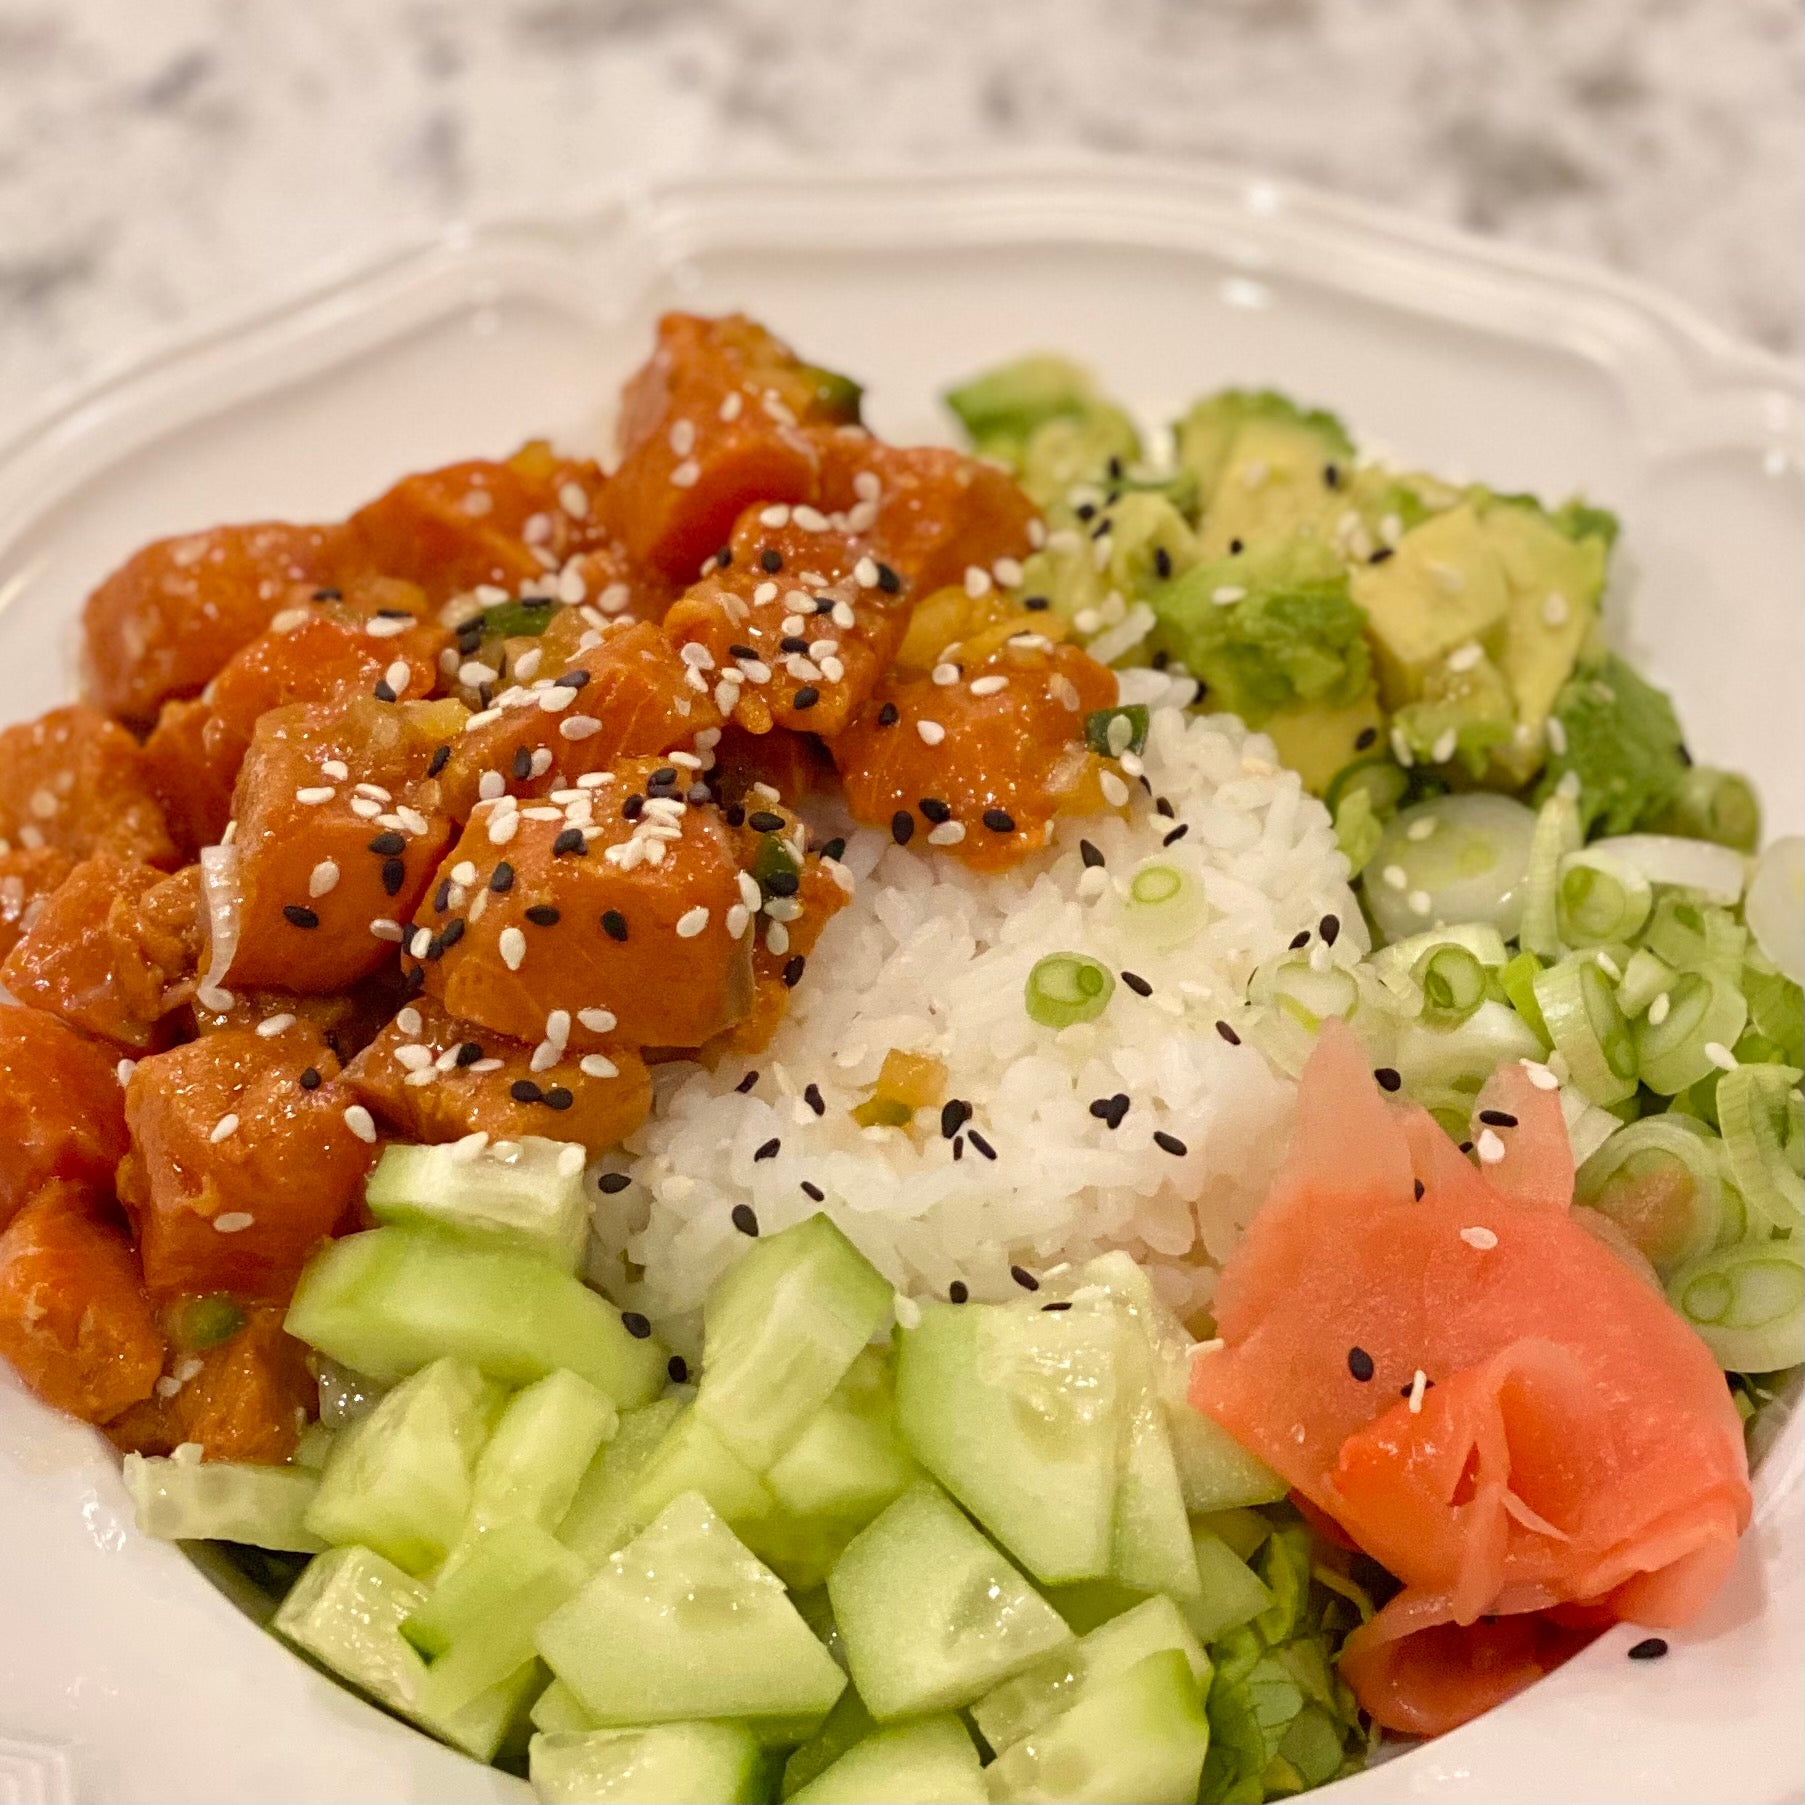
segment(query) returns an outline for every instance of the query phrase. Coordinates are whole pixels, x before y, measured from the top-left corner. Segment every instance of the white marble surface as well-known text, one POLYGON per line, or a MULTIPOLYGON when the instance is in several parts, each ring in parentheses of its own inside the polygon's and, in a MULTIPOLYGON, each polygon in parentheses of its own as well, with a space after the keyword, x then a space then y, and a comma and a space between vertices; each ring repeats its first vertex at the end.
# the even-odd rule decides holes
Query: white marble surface
POLYGON ((357 264, 394 238, 473 214, 571 201, 625 176, 806 164, 887 166, 1036 150, 1231 160, 1600 261, 1667 287, 1725 328, 1791 352, 1800 346, 1805 164, 1805 43, 1798 0, 901 0, 104 0, 0 0, 0 427, 102 368, 293 286, 322 263, 357 264))

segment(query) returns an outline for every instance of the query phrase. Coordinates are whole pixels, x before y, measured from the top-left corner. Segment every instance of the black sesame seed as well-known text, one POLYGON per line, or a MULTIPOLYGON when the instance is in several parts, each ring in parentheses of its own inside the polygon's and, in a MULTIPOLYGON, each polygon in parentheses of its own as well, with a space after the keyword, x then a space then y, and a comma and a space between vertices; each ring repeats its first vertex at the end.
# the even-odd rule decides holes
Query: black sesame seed
POLYGON ((1171 802, 1165 797, 1156 798, 1155 808, 1158 814, 1167 819, 1175 818, 1175 809, 1171 802))
POLYGON ((667 1375, 672 1383, 683 1384, 688 1381, 689 1371, 687 1362, 681 1354, 672 1354, 667 1362, 667 1375))
POLYGON ((554 687, 575 691, 579 691, 586 687, 591 680, 591 672, 578 666, 563 673, 554 679, 554 687))
POLYGON ((433 906, 436 912, 443 914, 449 906, 450 900, 451 884, 449 879, 443 879, 436 889, 433 906))
POLYGON ((1018 1286, 1029 1292, 1036 1292, 1040 1287, 1040 1282, 1034 1275, 1019 1265, 1010 1265, 1010 1276, 1018 1286))
POLYGON ((504 894, 510 890, 514 882, 515 874, 511 864, 504 860, 498 863, 489 881, 489 890, 497 894, 504 894))
POLYGON ((617 910, 610 909, 604 912, 600 919, 600 924, 609 937, 618 942, 625 942, 628 937, 628 925, 624 916, 617 910))
POLYGON ((1458 1150, 1464 1155, 1473 1153, 1474 1144, 1471 1140, 1460 1142, 1458 1150))
POLYGON ((820 849, 819 856, 823 859, 837 861, 843 857, 846 847, 845 839, 836 836, 827 841, 820 849))
POLYGON ((1376 742, 1378 735, 1376 727, 1368 726, 1361 730, 1354 743, 1356 751, 1364 751, 1368 749, 1376 742))
POLYGON ((304 905, 284 905, 282 912, 286 920, 295 927, 305 929, 317 929, 320 925, 318 913, 304 905))
POLYGON ((780 650, 789 654, 807 654, 809 642, 805 637, 793 635, 786 635, 780 641, 780 650))
POLYGON ((1326 486, 1332 490, 1338 488, 1341 474, 1337 464, 1330 462, 1323 467, 1323 480, 1326 486))
POLYGON ((1424 1197, 1426 1188, 1424 1184, 1420 1179, 1416 1179, 1413 1184, 1414 1198, 1417 1201, 1421 1201, 1424 1197))
POLYGON ((1289 950, 1295 951, 1300 950, 1308 944, 1311 938, 1311 930, 1305 929, 1298 932, 1289 943, 1289 950))
POLYGON ((549 927, 557 924, 561 918, 560 912, 555 906, 547 904, 531 905, 524 912, 524 918, 535 926, 549 927))
POLYGON ((637 820, 643 812, 646 797, 638 792, 632 792, 624 799, 621 808, 621 816, 628 821, 637 820))
POLYGON ((1014 833, 1016 826, 1014 819, 1007 811, 999 808, 992 808, 984 811, 981 818, 984 826, 994 833, 1003 834, 1014 833))
POLYGON ((1144 998, 1152 995, 1152 985, 1138 974, 1124 969, 1120 974, 1122 981, 1133 991, 1144 998))
POLYGON ((787 988, 794 988, 800 980, 804 972, 806 962, 803 955, 794 955, 786 961, 781 974, 782 980, 787 988))
POLYGON ((425 960, 429 962, 436 962, 442 958, 445 949, 442 937, 435 934, 430 937, 424 955, 425 960))
POLYGON ((712 794, 706 782, 698 780, 690 784, 685 793, 685 800, 692 805, 699 805, 712 801, 712 794))
POLYGON ((943 823, 951 818, 952 811, 949 805, 942 799, 930 796, 918 799, 917 807, 922 816, 929 821, 936 824, 943 823))
POLYGON ((759 1146, 754 1153, 754 1162, 761 1162, 776 1157, 781 1148, 781 1140, 777 1137, 773 1137, 759 1146))
POLYGON ((977 1129, 967 1128, 966 1137, 977 1152, 988 1160, 995 1161, 998 1157, 994 1148, 977 1129))
POLYGON ((1229 1023, 1219 1019, 1215 1024, 1216 1030, 1220 1037, 1228 1044, 1232 1046, 1240 1046, 1241 1038, 1229 1023))
POLYGON ((819 700, 819 689, 813 685, 804 685, 795 692, 791 705, 798 710, 806 710, 815 707, 819 700))
POLYGON ((1047 611, 1050 607, 1050 598, 1043 595, 1025 596, 1022 601, 1022 605, 1025 610, 1033 612, 1047 611))
POLYGON ((1341 930, 1341 922, 1337 915, 1330 913, 1322 917, 1318 925, 1318 930, 1325 945, 1334 946, 1341 930))
POLYGON ((393 619, 405 621, 413 620, 413 616, 406 609, 392 608, 384 608, 376 610, 377 618, 393 619))
POLYGON ((761 833, 777 832, 782 830, 786 824, 784 817, 768 810, 758 810, 746 816, 746 825, 761 833))
POLYGON ((1631 1660, 1646 1661, 1661 1659, 1669 1652, 1669 1645, 1665 1639, 1657 1636, 1645 1638, 1632 1646, 1628 1651, 1628 1656, 1631 1660))
POLYGON ((323 587, 314 591, 311 598, 314 602, 321 603, 343 599, 343 593, 341 589, 334 587, 323 587))
POLYGON ((483 1056, 483 1049, 480 1043, 473 1041, 466 1041, 458 1047, 455 1058, 456 1065, 462 1067, 477 1063, 483 1056))
POLYGON ((1162 1150, 1175 1157, 1184 1157, 1188 1152, 1188 1147, 1182 1139, 1163 1130, 1156 1130, 1153 1135, 1153 1140, 1162 1150))
POLYGON ((943 1138, 952 1139, 972 1117, 973 1112, 972 1105, 964 1099, 954 1098, 943 1104, 940 1114, 940 1127, 943 1138))
POLYGON ((679 774, 676 767, 667 765, 653 771, 647 781, 648 789, 655 787, 674 787, 679 781, 679 774))
POLYGON ((1182 839, 1188 834, 1189 826, 1185 823, 1180 823, 1163 837, 1162 845, 1168 847, 1182 839))
POLYGON ((723 812, 725 821, 728 826, 736 828, 745 824, 746 812, 741 804, 731 804, 723 812))
POLYGON ((424 966, 416 964, 404 972, 403 987, 403 998, 409 1000, 423 993, 426 983, 426 974, 424 966))
POLYGON ((731 566, 733 562, 733 553, 731 547, 723 545, 715 555, 715 562, 718 568, 725 569, 731 566))
POLYGON ((825 1195, 822 1189, 810 1181, 801 1181, 800 1188, 812 1201, 823 1202, 825 1195))
POLYGON ((434 749, 427 768, 427 777, 436 778, 443 770, 451 755, 451 748, 449 744, 441 744, 434 749))
POLYGON ((830 614, 836 604, 835 598, 830 595, 822 595, 815 600, 813 611, 816 615, 830 614))
POLYGON ((393 831, 386 831, 377 835, 367 843, 367 851, 380 856, 391 856, 403 853, 406 849, 407 842, 401 834, 393 831))
POLYGON ((969 1298, 969 1289, 965 1282, 960 1280, 954 1280, 949 1287, 948 1296, 950 1302, 956 1305, 961 1305, 967 1302, 969 1298))
POLYGON ((396 896, 404 886, 406 878, 406 867, 404 861, 397 857, 385 858, 382 864, 380 874, 382 886, 386 894, 391 897, 396 896))
POLYGON ((1518 1117, 1508 1112, 1496 1109, 1484 1109, 1479 1112, 1479 1119, 1483 1124, 1494 1127, 1511 1128, 1518 1126, 1518 1117))
POLYGON ((759 1233, 759 1226, 756 1214, 750 1205, 742 1203, 735 1205, 730 1214, 730 1220, 737 1231, 749 1237, 756 1237, 759 1233))
POLYGON ((523 1103, 536 1103, 542 1101, 543 1094, 539 1085, 530 1079, 517 1079, 510 1084, 510 1096, 515 1101, 523 1103))
POLYGON ((542 1100, 546 1106, 558 1111, 567 1110, 573 1106, 574 1100, 573 1094, 568 1088, 561 1086, 553 1086, 544 1092, 542 1100))
POLYGON ((620 1172, 609 1172, 599 1176, 597 1182, 598 1189, 605 1195, 616 1195, 628 1188, 631 1180, 628 1174, 620 1172))
POLYGON ((907 845, 914 834, 914 819, 911 811, 899 810, 893 814, 891 822, 891 831, 894 842, 899 845, 907 845))
POLYGON ((965 1136, 961 1133, 952 1141, 952 1156, 955 1163, 962 1161, 965 1148, 965 1136))
POLYGON ((582 829, 575 827, 567 827, 559 832, 554 839, 552 846, 552 856, 556 857, 565 855, 586 856, 587 850, 587 842, 582 829))
POLYGON ((1244 542, 1238 538, 1231 538, 1229 545, 1229 555, 1239 555, 1244 549, 1244 542))
POLYGON ((377 680, 373 687, 373 693, 376 699, 385 703, 394 703, 397 699, 397 692, 385 677, 377 680))
POLYGON ((760 560, 761 568, 768 574, 777 574, 783 567, 783 561, 781 553, 774 548, 766 548, 761 554, 760 560))
POLYGON ((756 661, 759 655, 756 648, 742 643, 734 643, 729 646, 729 653, 735 660, 756 661))
POLYGON ((479 708, 486 711, 491 705, 493 698, 493 685, 486 681, 479 684, 476 691, 479 701, 479 708))
POLYGON ((817 1117, 825 1116, 826 1106, 818 1085, 811 1081, 805 1088, 802 1094, 805 1102, 817 1117))
POLYGON ((447 922, 439 937, 441 950, 448 950, 460 942, 466 932, 466 923, 463 917, 455 917, 447 922))
POLYGON ((1087 839, 1081 839, 1079 843, 1081 861, 1086 869, 1102 869, 1105 862, 1103 852, 1087 839))
POLYGON ((1402 1082, 1401 1075, 1395 1068, 1381 1067, 1375 1070, 1374 1077, 1381 1088, 1391 1094, 1400 1090, 1402 1082))
POLYGON ((1118 1128, 1131 1106, 1129 1097, 1124 1093, 1117 1093, 1111 1096, 1098 1098, 1089 1103, 1089 1113, 1093 1118, 1103 1121, 1112 1131, 1118 1128))
POLYGON ((1388 561, 1394 554, 1393 548, 1387 547, 1380 547, 1373 552, 1368 560, 1369 565, 1378 565, 1388 561))
POLYGON ((1158 576, 1162 581, 1170 578, 1172 571, 1172 563, 1169 551, 1163 546, 1156 546, 1155 551, 1155 568, 1158 576))
POLYGON ((893 702, 886 702, 880 707, 877 717, 877 725, 881 728, 894 726, 901 716, 897 707, 893 702))
POLYGON ((1695 760, 1688 747, 1683 742, 1676 747, 1676 752, 1682 764, 1687 767, 1693 766, 1695 760))
POLYGON ((1357 1346, 1350 1348, 1347 1357, 1347 1367, 1352 1377, 1359 1382, 1368 1382, 1373 1378, 1375 1369, 1372 1356, 1361 1348, 1357 1346))
POLYGON ((621 1311, 621 1326, 635 1339, 648 1339, 652 1332, 650 1320, 638 1311, 621 1311))
POLYGON ((1070 1300, 1061 1300, 1047 1303, 1040 1307, 1044 1313, 1059 1313, 1069 1311, 1072 1307, 1070 1300))
POLYGON ((900 577, 896 571, 881 561, 876 565, 879 589, 888 594, 895 594, 900 592, 902 585, 900 577))
POLYGON ((301 1072, 299 1079, 302 1090, 310 1092, 318 1088, 322 1081, 321 1075, 316 1068, 309 1066, 301 1072))
POLYGON ((1166 670, 1170 662, 1171 653, 1167 650, 1162 648, 1155 651, 1150 661, 1152 668, 1162 672, 1166 670))
POLYGON ((516 780, 526 780, 532 775, 532 752, 526 745, 516 746, 511 763, 512 773, 516 780))

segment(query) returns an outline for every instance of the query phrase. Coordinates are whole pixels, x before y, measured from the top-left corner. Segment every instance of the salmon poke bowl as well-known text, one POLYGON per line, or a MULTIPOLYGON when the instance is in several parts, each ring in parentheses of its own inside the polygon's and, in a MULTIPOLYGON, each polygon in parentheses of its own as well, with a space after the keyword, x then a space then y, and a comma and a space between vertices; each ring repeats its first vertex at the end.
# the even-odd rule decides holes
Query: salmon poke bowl
POLYGON ((1805 1350, 1805 844, 1740 775, 1693 755, 1686 709, 1621 650, 1623 534, 1608 508, 1415 469, 1311 398, 1253 385, 1173 397, 1156 430, 1059 349, 946 376, 951 444, 892 444, 864 424, 862 386, 743 314, 669 313, 622 394, 606 460, 536 440, 411 473, 337 521, 229 523, 145 544, 85 599, 80 690, 0 736, 0 1355, 23 1386, 115 1449, 139 1528, 236 1574, 278 1640, 373 1705, 555 1801, 1256 1802, 1322 1787, 1505 1704, 1620 1624, 1646 1664, 1720 1597, 1752 1515, 1751 1471, 1795 1411, 1805 1350))

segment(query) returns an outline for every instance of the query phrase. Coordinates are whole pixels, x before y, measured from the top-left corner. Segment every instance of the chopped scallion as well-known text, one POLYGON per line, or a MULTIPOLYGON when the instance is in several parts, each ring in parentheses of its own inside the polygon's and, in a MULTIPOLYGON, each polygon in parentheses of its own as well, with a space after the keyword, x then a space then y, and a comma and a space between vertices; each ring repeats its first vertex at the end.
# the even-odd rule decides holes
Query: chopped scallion
POLYGON ((1025 987, 1025 1004, 1028 1014, 1038 1025, 1058 1029, 1097 1019, 1106 1008, 1116 983, 1108 967, 1086 955, 1060 952, 1041 958, 1030 972, 1025 987))

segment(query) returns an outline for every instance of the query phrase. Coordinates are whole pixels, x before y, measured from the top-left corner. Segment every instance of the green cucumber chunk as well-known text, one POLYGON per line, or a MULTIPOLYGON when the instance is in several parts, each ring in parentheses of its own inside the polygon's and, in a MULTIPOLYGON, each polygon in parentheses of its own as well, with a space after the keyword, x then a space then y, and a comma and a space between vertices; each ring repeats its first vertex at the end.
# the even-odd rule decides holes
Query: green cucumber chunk
POLYGON ((539 1800, 548 1805, 629 1805, 756 1805, 765 1798, 765 1764, 757 1741, 743 1724, 707 1721, 655 1725, 632 1729, 542 1732, 532 1739, 529 1756, 530 1781, 539 1800))
POLYGON ((1064 1712, 1103 1683, 1127 1671, 1149 1655, 1172 1649, 1183 1654, 1201 1692, 1212 1670, 1202 1646, 1171 1599, 1154 1596, 1092 1630, 1075 1644, 1057 1651, 993 1691, 972 1708, 972 1720, 993 1750, 1004 1750, 1064 1712))
POLYGON ((611 1399, 573 1371, 558 1370, 515 1394, 508 1402, 475 1465, 467 1534, 480 1535, 504 1523, 530 1521, 547 1531, 555 1531, 569 1511, 580 1482, 598 1450, 617 1432, 620 1417, 611 1399))
POLYGON ((879 1729, 850 1749, 822 1773, 788 1796, 794 1805, 989 1805, 978 1752, 959 1717, 949 1713, 879 1729))
POLYGON ((1252 1621, 1274 1603, 1272 1592, 1240 1555, 1218 1536, 1199 1524, 1193 1528, 1194 1549, 1201 1587, 1201 1597, 1182 1606, 1191 1629, 1206 1643, 1230 1630, 1252 1621))
POLYGON ((860 1529, 920 1476, 920 1469, 903 1445, 897 1430, 890 1362, 878 1348, 863 1349, 833 1394, 764 1477, 776 1504, 800 1518, 826 1518, 860 1529))
POLYGON ((627 1501, 628 1535, 647 1527, 676 1498, 686 1493, 699 1494, 734 1533, 746 1536, 747 1527, 775 1514, 773 1497, 756 1474, 745 1465, 692 1403, 683 1407, 640 1470, 627 1501))
POLYGON ((469 1363, 447 1357, 432 1364, 389 1392, 371 1413, 342 1430, 331 1448, 304 1526, 328 1545, 361 1544, 411 1573, 422 1573, 441 1562, 462 1531, 471 1501, 473 1465, 501 1410, 504 1394, 469 1363))
POLYGON ((700 1495, 680 1495, 626 1547, 610 1555, 586 1587, 541 1625, 536 1643, 543 1659, 600 1723, 621 1726, 694 1718, 822 1717, 843 1691, 847 1678, 796 1611, 778 1578, 749 1552, 700 1495))
POLYGON ((288 1642, 377 1703, 484 1763, 493 1759, 540 1679, 537 1663, 531 1661, 450 1718, 435 1715, 422 1699, 428 1668, 400 1632, 401 1622, 426 1601, 425 1588, 368 1548, 347 1547, 330 1550, 310 1562, 277 1611, 271 1627, 288 1642))
POLYGON ((1083 1692, 1071 1707, 999 1754, 986 1773, 990 1796, 995 1805, 1033 1805, 1057 1800, 1062 1805, 1191 1805, 1197 1796, 1210 1733, 1199 1686, 1184 1655, 1175 1649, 1151 1654, 1127 1670, 1083 1692))
POLYGON ((579 1268, 589 1235, 589 1208, 583 1187, 584 1151, 580 1145, 533 1137, 490 1144, 473 1158, 460 1153, 457 1143, 442 1145, 389 1144, 367 1180, 366 1201, 377 1222, 425 1224, 536 1253, 573 1273, 579 1268))
POLYGON ((685 1406, 679 1397, 668 1397, 622 1414, 617 1432, 594 1456, 578 1484, 571 1506, 556 1530, 559 1538, 595 1567, 636 1533, 633 1496, 640 1474, 685 1406))
POLYGON ((563 1367, 590 1381, 623 1410, 651 1401, 665 1386, 667 1352, 654 1337, 634 1337, 613 1304, 549 1261, 516 1249, 474 1245, 432 1230, 392 1226, 339 1238, 317 1253, 301 1274, 286 1321, 287 1332, 347 1367, 378 1380, 400 1379, 444 1355, 460 1356, 503 1384, 522 1386, 563 1367))
POLYGON ((712 1288, 704 1304, 704 1364, 696 1408, 744 1462, 760 1474, 770 1467, 823 1405, 887 1316, 893 1294, 889 1284, 825 1215, 818 1214, 754 1245, 712 1288))
POLYGON ((1100 1577, 1110 1572, 1124 1398, 1119 1369, 1117 1318, 1106 1300, 1052 1313, 1033 1305, 923 1304, 919 1325, 901 1334, 896 1375, 897 1421, 914 1456, 1036 1579, 1053 1584, 1100 1577))
POLYGON ((1112 1577, 1123 1586, 1148 1593, 1165 1593, 1187 1602, 1201 1595, 1182 1487, 1163 1408, 1154 1384, 1154 1351, 1133 1320, 1125 1316, 1120 1321, 1120 1364, 1125 1393, 1121 1452, 1110 1567, 1112 1577))
POLYGON ((964 1707, 1072 1637, 1064 1622, 942 1492, 924 1484, 905 1493, 852 1541, 827 1580, 834 1615, 853 1680, 873 1717, 881 1721, 964 1707))
POLYGON ((554 1677, 534 1701, 529 1714, 531 1722, 536 1729, 547 1732, 592 1730, 599 1727, 593 1717, 564 1683, 554 1677))
POLYGON ((848 1751, 874 1733, 878 1727, 854 1687, 848 1686, 815 1734, 790 1754, 783 1770, 781 1795, 785 1800, 830 1768, 848 1751))
POLYGON ((327 1544, 304 1524, 318 1486, 315 1474, 303 1468, 202 1461, 194 1444, 185 1444, 169 1458, 125 1454, 122 1475, 134 1505, 138 1530, 143 1534, 168 1540, 217 1539, 270 1550, 315 1553, 327 1544))

